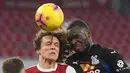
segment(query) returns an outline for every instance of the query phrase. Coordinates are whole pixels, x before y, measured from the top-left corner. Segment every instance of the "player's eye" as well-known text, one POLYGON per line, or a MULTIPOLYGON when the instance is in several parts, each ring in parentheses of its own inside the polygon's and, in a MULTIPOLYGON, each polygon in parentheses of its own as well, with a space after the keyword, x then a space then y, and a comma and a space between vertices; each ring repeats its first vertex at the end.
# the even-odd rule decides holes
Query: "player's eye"
POLYGON ((78 34, 72 34, 67 36, 69 37, 67 38, 70 43, 72 40, 77 38, 80 37, 78 34))
POLYGON ((51 45, 51 42, 46 42, 46 45, 51 45))
POLYGON ((57 47, 59 47, 59 43, 57 43, 53 44, 57 47))

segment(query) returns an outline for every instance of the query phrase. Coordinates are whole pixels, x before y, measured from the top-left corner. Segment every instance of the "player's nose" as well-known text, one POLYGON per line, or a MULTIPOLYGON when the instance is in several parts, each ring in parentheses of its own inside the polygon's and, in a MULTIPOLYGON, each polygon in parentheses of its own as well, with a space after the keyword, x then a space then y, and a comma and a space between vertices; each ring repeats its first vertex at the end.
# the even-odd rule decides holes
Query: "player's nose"
POLYGON ((55 48, 56 47, 52 44, 53 45, 50 45, 51 50, 54 50, 55 48))
POLYGON ((72 42, 72 44, 76 44, 78 41, 78 39, 74 39, 70 42, 72 42))

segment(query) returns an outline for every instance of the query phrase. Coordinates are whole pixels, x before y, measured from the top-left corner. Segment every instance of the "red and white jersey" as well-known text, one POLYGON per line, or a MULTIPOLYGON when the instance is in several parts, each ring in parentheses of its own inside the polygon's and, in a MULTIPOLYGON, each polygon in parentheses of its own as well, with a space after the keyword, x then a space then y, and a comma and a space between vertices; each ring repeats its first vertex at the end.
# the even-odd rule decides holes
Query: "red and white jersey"
POLYGON ((39 66, 39 63, 37 66, 33 66, 27 69, 26 68, 26 73, 76 73, 75 69, 72 67, 66 64, 58 64, 56 63, 55 67, 51 69, 44 69, 39 66))

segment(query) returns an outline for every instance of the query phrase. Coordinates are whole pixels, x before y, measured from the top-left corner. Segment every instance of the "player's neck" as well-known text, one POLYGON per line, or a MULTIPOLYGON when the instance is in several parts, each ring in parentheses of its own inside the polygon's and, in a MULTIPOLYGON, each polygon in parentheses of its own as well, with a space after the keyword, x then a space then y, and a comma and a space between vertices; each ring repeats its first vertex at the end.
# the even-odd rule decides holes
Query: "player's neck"
POLYGON ((39 58, 39 63, 40 67, 41 67, 45 69, 51 69, 55 67, 55 63, 57 62, 51 60, 45 59, 43 59, 39 58))

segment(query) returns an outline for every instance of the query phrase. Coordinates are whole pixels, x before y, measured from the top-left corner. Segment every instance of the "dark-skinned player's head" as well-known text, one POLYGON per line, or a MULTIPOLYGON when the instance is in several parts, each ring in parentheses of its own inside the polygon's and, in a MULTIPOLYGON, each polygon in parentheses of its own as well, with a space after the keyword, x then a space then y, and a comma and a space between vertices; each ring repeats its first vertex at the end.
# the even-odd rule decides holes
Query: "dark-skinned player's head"
POLYGON ((81 52, 85 50, 88 50, 90 47, 92 42, 91 33, 89 28, 85 22, 81 20, 74 20, 70 22, 69 25, 71 25, 67 28, 68 32, 68 40, 70 43, 72 47, 72 49, 74 49, 77 53, 78 51, 81 52))

